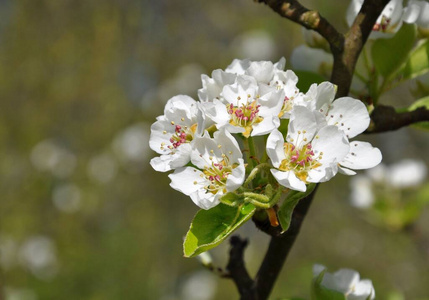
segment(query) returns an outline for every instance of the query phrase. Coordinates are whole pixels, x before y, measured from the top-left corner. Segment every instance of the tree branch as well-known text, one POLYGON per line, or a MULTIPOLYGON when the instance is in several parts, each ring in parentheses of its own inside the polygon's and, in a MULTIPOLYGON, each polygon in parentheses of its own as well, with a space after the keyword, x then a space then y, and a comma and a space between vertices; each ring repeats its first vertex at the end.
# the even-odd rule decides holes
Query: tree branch
POLYGON ((317 32, 321 35, 328 41, 331 46, 338 47, 342 47, 343 42, 344 38, 327 20, 320 15, 318 11, 310 10, 303 6, 296 0, 256 0, 260 3, 264 3, 267 5, 281 16, 301 25, 308 29, 311 29, 317 32))
POLYGON ((425 121, 429 121, 429 110, 424 107, 419 107, 413 111, 400 113, 396 112, 394 108, 390 106, 378 105, 371 114, 371 123, 369 127, 364 133, 377 133, 396 130, 403 127, 420 122, 425 121))
POLYGON ((227 265, 227 271, 229 272, 229 276, 234 282, 238 289, 241 299, 246 300, 255 300, 257 299, 253 289, 254 283, 252 279, 249 275, 245 266, 244 259, 244 251, 248 243, 248 241, 237 236, 232 236, 230 240, 231 247, 229 261, 227 265))
POLYGON ((267 299, 282 268, 299 232, 305 217, 316 192, 318 184, 312 193, 299 201, 293 213, 291 223, 289 228, 286 232, 281 233, 281 227, 272 227, 270 224, 268 218, 262 221, 255 218, 253 219, 257 227, 271 236, 270 245, 255 279, 255 289, 259 300, 263 300, 267 299))
POLYGON ((354 72, 357 60, 370 34, 377 19, 389 1, 390 0, 365 0, 360 11, 356 17, 354 22, 348 32, 346 33, 343 47, 330 47, 334 57, 334 62, 333 69, 330 81, 338 86, 337 97, 342 97, 348 95, 354 72))

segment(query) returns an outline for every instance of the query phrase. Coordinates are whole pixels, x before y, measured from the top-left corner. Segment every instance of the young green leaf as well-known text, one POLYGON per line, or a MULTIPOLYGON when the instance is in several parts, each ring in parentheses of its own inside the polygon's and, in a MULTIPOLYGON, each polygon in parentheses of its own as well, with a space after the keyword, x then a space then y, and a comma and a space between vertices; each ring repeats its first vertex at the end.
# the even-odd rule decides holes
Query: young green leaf
POLYGON ((385 78, 387 78, 397 70, 405 61, 409 55, 414 45, 416 37, 416 28, 414 24, 403 24, 400 30, 390 39, 379 39, 375 41, 371 49, 372 59, 378 72, 385 78))
POLYGON ((290 225, 292 214, 295 207, 301 199, 312 193, 317 184, 313 183, 308 185, 306 191, 304 192, 293 191, 293 190, 288 193, 286 198, 280 208, 278 212, 278 217, 280 224, 282 227, 282 232, 287 231, 290 225))
POLYGON ((198 211, 192 222, 184 242, 184 257, 193 257, 218 245, 230 235, 238 228, 252 217, 256 209, 252 204, 248 203, 237 207, 233 207, 220 203, 220 204, 208 210, 202 210, 198 211))
POLYGON ((401 80, 411 79, 424 74, 429 71, 429 40, 422 43, 416 48, 411 52, 409 57, 398 73, 402 76, 401 80))

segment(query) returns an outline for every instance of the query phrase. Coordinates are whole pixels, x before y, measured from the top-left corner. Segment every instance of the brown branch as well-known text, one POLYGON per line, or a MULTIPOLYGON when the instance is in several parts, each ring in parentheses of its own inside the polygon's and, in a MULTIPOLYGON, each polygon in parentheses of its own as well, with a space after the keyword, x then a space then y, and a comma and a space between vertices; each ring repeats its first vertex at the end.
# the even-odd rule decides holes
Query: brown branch
POLYGON ((342 97, 348 95, 354 72, 357 60, 370 34, 377 19, 389 1, 390 0, 365 0, 360 11, 356 17, 349 31, 345 34, 345 38, 343 47, 330 47, 334 57, 334 63, 331 78, 331 82, 338 86, 337 97, 342 97))
POLYGON ((258 2, 263 3, 267 5, 281 16, 301 25, 308 29, 311 29, 317 32, 325 38, 329 43, 333 47, 342 47, 343 42, 344 38, 325 18, 320 15, 318 11, 310 10, 303 6, 296 0, 257 0, 258 2))
POLYGON ((299 201, 293 213, 291 223, 289 228, 286 232, 281 233, 281 227, 272 227, 270 224, 268 219, 262 220, 254 218, 254 221, 257 227, 271 236, 270 245, 258 272, 255 279, 255 288, 258 296, 257 300, 263 300, 267 299, 282 268, 299 232, 314 196, 318 186, 318 184, 312 193, 299 201))
POLYGON ((228 265, 227 264, 227 269, 229 276, 234 282, 238 289, 241 299, 246 300, 257 300, 256 295, 253 288, 254 282, 248 273, 244 261, 244 251, 248 243, 248 241, 237 236, 232 236, 230 240, 231 247, 228 265))
POLYGON ((364 133, 377 133, 396 130, 403 127, 420 122, 429 121, 429 110, 424 107, 419 107, 413 111, 407 112, 398 113, 394 108, 390 106, 378 105, 371 114, 371 123, 369 127, 364 133))

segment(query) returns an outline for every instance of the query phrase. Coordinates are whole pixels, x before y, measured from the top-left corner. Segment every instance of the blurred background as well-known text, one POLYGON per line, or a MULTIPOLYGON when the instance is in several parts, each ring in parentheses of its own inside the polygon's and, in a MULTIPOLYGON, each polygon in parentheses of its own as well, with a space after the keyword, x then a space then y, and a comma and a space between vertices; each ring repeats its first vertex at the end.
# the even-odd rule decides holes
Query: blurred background
MULTIPOLYGON (((184 300, 237 299, 238 295, 232 282, 205 270, 196 259, 182 258, 182 240, 197 209, 190 199, 170 188, 167 174, 157 173, 149 166, 149 159, 157 155, 148 148, 150 127, 170 97, 184 93, 197 99, 197 89, 201 87, 200 76, 219 68, 224 69, 235 58, 278 61, 282 56, 288 60, 294 48, 304 42, 300 27, 278 16, 267 7, 248 0, 188 1, 82 0, 0 0, 0 289, 1 299, 14 300, 59 299, 143 299, 184 300)), ((346 267, 358 270, 363 278, 372 278, 378 299, 428 299, 429 266, 428 262, 429 212, 426 207, 413 224, 398 228, 373 224, 363 211, 350 205, 349 179, 341 175, 321 187, 271 298, 294 296, 308 298, 314 263, 324 264, 331 271, 346 267)), ((407 157, 427 165, 429 146, 427 133, 408 127, 395 132, 362 137, 381 149, 387 165, 407 157)), ((255 274, 267 246, 268 238, 249 222, 237 232, 251 240, 245 256, 250 272, 255 274)), ((346 28, 344 17, 348 1, 302 1, 304 5, 317 9, 344 32, 346 28)), ((410 91, 414 83, 396 88, 381 101, 407 107, 413 100, 410 91)), ((216 266, 225 267, 229 245, 225 243, 211 252, 216 266)))

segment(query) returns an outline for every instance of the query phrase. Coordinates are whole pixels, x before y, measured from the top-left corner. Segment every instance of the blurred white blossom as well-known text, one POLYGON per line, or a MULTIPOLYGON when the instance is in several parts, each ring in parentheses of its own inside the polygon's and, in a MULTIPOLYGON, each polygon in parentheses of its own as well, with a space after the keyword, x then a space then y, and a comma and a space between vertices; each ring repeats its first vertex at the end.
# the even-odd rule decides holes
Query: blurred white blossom
POLYGON ((356 207, 364 209, 370 207, 374 202, 374 195, 372 191, 372 182, 370 178, 364 175, 359 174, 351 178, 350 182, 351 190, 351 204, 356 207))
POLYGON ((91 158, 88 164, 87 168, 87 172, 90 178, 99 183, 107 183, 114 179, 117 173, 117 163, 115 159, 111 154, 107 153, 102 153, 91 158))
POLYGON ((217 285, 216 276, 208 271, 204 270, 202 271, 198 271, 190 275, 184 283, 181 290, 181 295, 180 299, 185 300, 207 300, 214 299, 215 291, 216 293, 217 285))
POLYGON ((421 184, 425 180, 427 172, 427 168, 424 162, 416 160, 410 159, 404 159, 397 163, 390 166, 388 171, 386 181, 391 185, 398 188, 406 188, 416 186, 421 184))
POLYGON ((58 263, 56 253, 56 247, 53 240, 45 236, 32 236, 25 241, 21 246, 19 250, 19 260, 22 265, 31 271, 34 275, 40 279, 47 280, 51 279, 57 274, 58 270, 58 263))
POLYGON ((253 60, 260 60, 269 59, 274 56, 275 51, 276 47, 273 39, 266 31, 260 30, 251 30, 253 31, 248 31, 239 36, 233 41, 232 46, 234 50, 235 48, 238 56, 247 58, 253 60))
POLYGON ((315 72, 323 75, 328 77, 332 68, 333 64, 333 59, 332 54, 328 53, 323 50, 309 47, 305 45, 301 45, 293 50, 291 57, 291 63, 294 69, 304 71, 315 72))
POLYGON ((75 155, 68 150, 60 146, 51 139, 47 139, 40 142, 33 148, 30 157, 32 163, 34 167, 40 171, 47 171, 52 173, 56 177, 61 178, 65 178, 69 176, 74 171, 76 164, 76 159, 75 155))
POLYGON ((52 194, 52 199, 54 204, 57 209, 63 212, 68 213, 73 213, 79 210, 81 206, 81 190, 76 184, 70 183, 65 183, 67 184, 62 184, 55 187, 52 194))
POLYGON ((128 171, 136 171, 138 172, 145 168, 147 164, 149 145, 149 127, 144 123, 137 123, 125 129, 116 135, 113 141, 112 146, 115 153, 118 157, 121 162, 126 166, 128 171))
POLYGON ((375 292, 371 280, 367 279, 360 280, 360 276, 359 273, 351 269, 341 269, 334 273, 326 272, 326 267, 322 265, 316 264, 313 267, 313 274, 314 278, 317 278, 321 272, 325 271, 323 278, 321 282, 321 285, 330 290, 336 291, 341 293, 346 296, 346 300, 365 300, 369 299, 371 300, 375 299, 375 292))
POLYGON ((38 299, 37 295, 33 290, 25 288, 19 288, 5 287, 5 300, 34 300, 38 299))

